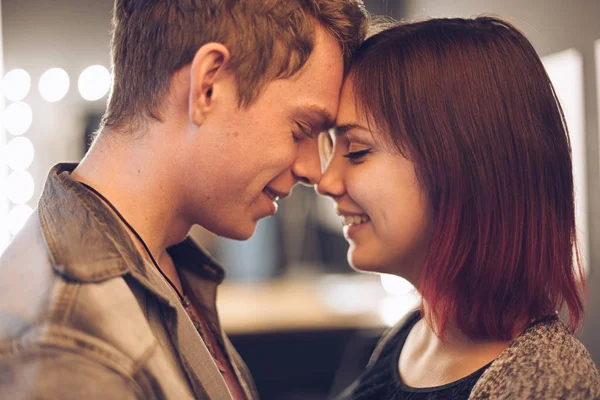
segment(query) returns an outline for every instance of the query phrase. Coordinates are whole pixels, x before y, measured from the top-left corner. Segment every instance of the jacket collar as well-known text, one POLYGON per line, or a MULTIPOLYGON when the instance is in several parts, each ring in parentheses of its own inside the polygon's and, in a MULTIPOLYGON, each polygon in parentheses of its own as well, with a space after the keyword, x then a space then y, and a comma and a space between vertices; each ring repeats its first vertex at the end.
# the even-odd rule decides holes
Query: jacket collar
MULTIPOLYGON (((138 251, 127 228, 101 199, 71 177, 70 173, 76 168, 77 164, 70 163, 54 165, 49 174, 39 204, 39 212, 42 228, 55 269, 59 273, 73 280, 84 282, 98 282, 130 273, 135 277, 148 283, 148 263, 146 257, 138 251)), ((176 266, 187 269, 203 278, 219 284, 224 278, 224 269, 189 238, 168 250, 173 256, 176 266)))

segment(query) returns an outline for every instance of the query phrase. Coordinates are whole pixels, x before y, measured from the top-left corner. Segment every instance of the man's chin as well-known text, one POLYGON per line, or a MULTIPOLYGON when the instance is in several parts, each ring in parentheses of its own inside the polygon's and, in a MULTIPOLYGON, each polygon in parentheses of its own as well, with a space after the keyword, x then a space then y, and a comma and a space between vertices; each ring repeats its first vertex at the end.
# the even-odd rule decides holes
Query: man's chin
POLYGON ((243 224, 239 224, 232 226, 225 226, 215 227, 215 229, 209 229, 215 234, 222 237, 234 240, 243 241, 250 239, 253 235, 256 229, 256 222, 252 222, 248 222, 243 224))

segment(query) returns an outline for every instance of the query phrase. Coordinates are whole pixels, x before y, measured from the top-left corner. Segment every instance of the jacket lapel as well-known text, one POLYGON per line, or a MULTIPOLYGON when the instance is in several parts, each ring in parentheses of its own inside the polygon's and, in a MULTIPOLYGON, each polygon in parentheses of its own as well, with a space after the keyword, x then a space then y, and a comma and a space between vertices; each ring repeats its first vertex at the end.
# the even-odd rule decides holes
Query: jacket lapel
POLYGON ((231 360, 232 365, 237 378, 241 385, 248 400, 258 400, 259 398, 257 389, 256 389, 254 381, 250 373, 248 368, 243 360, 229 340, 226 334, 222 332, 223 337, 226 350, 231 360))
POLYGON ((224 380, 207 347, 194 326, 183 306, 178 305, 175 307, 170 307, 170 312, 171 318, 167 318, 167 328, 174 339, 174 343, 177 349, 177 352, 187 374, 197 398, 220 399, 232 400, 232 397, 224 380))

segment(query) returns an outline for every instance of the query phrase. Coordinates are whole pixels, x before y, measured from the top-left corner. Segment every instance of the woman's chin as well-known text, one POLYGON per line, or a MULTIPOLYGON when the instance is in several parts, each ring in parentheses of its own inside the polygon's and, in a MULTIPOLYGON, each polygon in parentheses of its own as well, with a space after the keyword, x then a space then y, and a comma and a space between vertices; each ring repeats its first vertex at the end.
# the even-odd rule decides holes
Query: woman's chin
POLYGON ((384 272, 382 271, 385 267, 375 262, 374 257, 361 257, 361 255, 349 250, 347 259, 350 266, 355 270, 359 272, 384 272))

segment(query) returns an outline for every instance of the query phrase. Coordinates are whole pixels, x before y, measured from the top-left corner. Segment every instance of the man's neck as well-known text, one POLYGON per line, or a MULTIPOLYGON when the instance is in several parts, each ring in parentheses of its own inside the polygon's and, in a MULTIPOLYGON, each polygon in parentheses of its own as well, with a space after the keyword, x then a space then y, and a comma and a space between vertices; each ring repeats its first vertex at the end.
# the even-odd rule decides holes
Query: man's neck
POLYGON ((179 213, 179 191, 181 183, 173 174, 178 170, 170 161, 170 151, 163 151, 149 136, 140 139, 120 138, 118 133, 109 133, 116 137, 107 138, 100 135, 86 156, 72 174, 73 178, 91 186, 109 200, 141 237, 157 262, 165 259, 167 247, 182 241, 191 227, 179 213))

